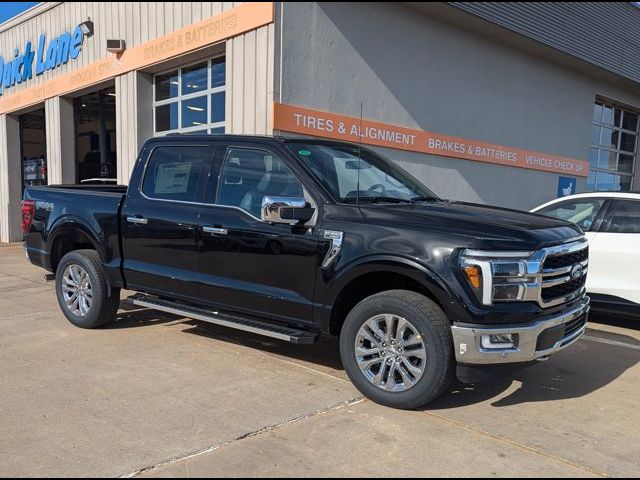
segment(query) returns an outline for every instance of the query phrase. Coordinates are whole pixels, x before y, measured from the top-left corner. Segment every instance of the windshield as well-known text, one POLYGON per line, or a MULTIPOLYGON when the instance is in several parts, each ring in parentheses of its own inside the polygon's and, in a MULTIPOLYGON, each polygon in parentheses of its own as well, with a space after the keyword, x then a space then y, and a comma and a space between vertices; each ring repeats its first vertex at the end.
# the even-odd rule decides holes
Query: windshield
POLYGON ((393 203, 435 200, 437 196, 413 177, 389 160, 362 148, 359 159, 359 147, 346 145, 342 146, 293 142, 285 145, 298 158, 327 189, 339 203, 374 202, 389 202, 393 203))

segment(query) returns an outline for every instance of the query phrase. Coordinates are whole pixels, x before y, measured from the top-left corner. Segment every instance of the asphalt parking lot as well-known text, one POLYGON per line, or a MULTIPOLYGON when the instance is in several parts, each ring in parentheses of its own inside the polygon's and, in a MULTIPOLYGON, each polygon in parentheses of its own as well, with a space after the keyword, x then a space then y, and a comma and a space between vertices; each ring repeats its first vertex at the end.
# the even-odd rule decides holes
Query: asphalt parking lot
POLYGON ((638 477, 640 473, 640 322, 594 319, 585 339, 549 360, 502 382, 453 389, 424 411, 404 412, 380 407, 361 397, 348 381, 340 365, 337 342, 326 340, 312 347, 297 346, 124 305, 114 326, 90 332, 72 327, 59 311, 52 284, 43 282, 43 271, 28 264, 18 244, 0 246, 0 476, 407 476, 638 477))

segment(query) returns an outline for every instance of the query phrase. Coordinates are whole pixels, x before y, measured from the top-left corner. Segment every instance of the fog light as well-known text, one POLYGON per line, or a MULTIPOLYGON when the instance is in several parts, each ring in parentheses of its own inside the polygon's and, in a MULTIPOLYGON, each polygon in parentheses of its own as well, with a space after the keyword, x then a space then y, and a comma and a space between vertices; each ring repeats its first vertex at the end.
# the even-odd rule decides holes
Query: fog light
POLYGON ((483 335, 481 338, 481 342, 482 348, 487 349, 510 349, 515 348, 517 340, 517 334, 492 334, 488 335, 483 335))

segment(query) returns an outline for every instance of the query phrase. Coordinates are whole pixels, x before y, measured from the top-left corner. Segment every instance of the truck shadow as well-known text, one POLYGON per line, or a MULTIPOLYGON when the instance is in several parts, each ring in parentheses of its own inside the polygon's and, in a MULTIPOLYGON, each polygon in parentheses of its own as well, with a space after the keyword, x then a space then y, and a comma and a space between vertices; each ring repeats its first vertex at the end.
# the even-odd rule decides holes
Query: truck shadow
POLYGON ((553 356, 547 361, 519 371, 508 377, 498 380, 475 385, 467 385, 457 382, 447 393, 426 407, 430 410, 447 409, 471 405, 489 401, 492 407, 504 407, 527 403, 564 400, 579 398, 592 393, 610 384, 640 362, 640 341, 628 336, 600 331, 588 330, 586 337, 566 350, 553 356))
POLYGON ((252 348, 296 363, 300 362, 327 368, 336 371, 340 377, 347 378, 343 368, 339 352, 339 345, 337 339, 322 337, 314 345, 296 345, 283 341, 260 336, 215 325, 188 320, 185 322, 190 325, 190 328, 183 330, 183 333, 188 333, 252 348))
POLYGON ((115 322, 101 327, 102 329, 111 330, 137 328, 167 323, 185 321, 182 317, 133 305, 123 301, 120 306, 115 322))
MULTIPOLYGON (((494 407, 498 408, 520 404, 580 398, 607 386, 640 362, 640 341, 628 336, 600 331, 588 330, 586 338, 562 352, 553 356, 549 361, 534 365, 504 378, 476 385, 470 385, 457 382, 443 395, 424 409, 430 410, 447 409, 468 406, 488 401, 494 407)), ((333 369, 335 375, 346 379, 340 360, 338 342, 334 339, 324 338, 313 346, 295 345, 234 331, 211 325, 188 322, 193 326, 184 332, 242 345, 293 361, 333 369)))
MULTIPOLYGON (((590 394, 610 384, 640 362, 640 341, 630 336, 599 330, 589 329, 583 339, 566 350, 551 357, 548 361, 533 365, 503 378, 474 385, 455 382, 448 391, 424 409, 431 410, 457 408, 487 402, 497 408, 521 404, 579 398, 590 394)), ((184 325, 182 332, 257 350, 312 369, 317 366, 320 372, 347 379, 341 363, 337 339, 322 338, 314 345, 295 345, 281 341, 142 308, 129 306, 119 312, 117 322, 104 328, 122 329, 135 328, 166 323, 179 323, 184 325)), ((624 322, 619 326, 630 327, 624 322)))

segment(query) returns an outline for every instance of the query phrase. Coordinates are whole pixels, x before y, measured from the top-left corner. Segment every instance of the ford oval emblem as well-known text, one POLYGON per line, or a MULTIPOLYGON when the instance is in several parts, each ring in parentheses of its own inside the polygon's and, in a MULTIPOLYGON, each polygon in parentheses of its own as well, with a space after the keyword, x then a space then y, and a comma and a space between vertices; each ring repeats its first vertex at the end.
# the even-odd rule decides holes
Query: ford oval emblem
POLYGON ((573 267, 571 271, 571 277, 574 279, 576 279, 582 276, 583 270, 583 269, 582 265, 578 264, 573 267))

